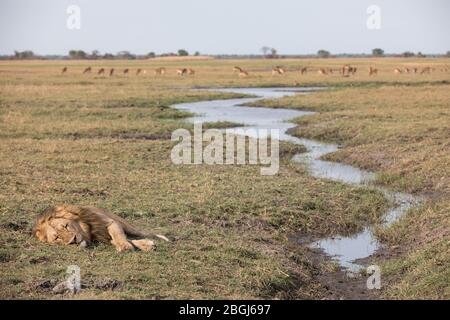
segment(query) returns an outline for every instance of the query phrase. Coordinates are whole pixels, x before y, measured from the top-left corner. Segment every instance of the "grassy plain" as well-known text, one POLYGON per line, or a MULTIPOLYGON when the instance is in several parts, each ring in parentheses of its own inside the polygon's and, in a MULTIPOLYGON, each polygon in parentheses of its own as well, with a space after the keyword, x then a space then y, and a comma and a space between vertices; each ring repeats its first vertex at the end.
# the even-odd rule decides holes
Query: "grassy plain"
POLYGON ((300 233, 314 237, 354 232, 368 223, 377 221, 387 204, 380 193, 310 177, 301 165, 290 163, 289 158, 296 148, 283 144, 281 172, 275 177, 261 177, 256 166, 176 166, 170 160, 170 133, 175 129, 189 126, 181 121, 188 115, 167 107, 175 103, 237 96, 189 89, 203 87, 286 86, 332 86, 332 89, 310 95, 267 101, 263 105, 316 110, 320 113, 299 120, 294 134, 339 142, 345 148, 328 157, 380 172, 378 183, 400 190, 428 194, 427 202, 389 229, 380 231, 378 235, 397 251, 396 257, 382 258, 389 281, 381 296, 396 298, 449 297, 449 202, 450 138, 449 73, 439 71, 450 63, 450 59, 327 59, 320 60, 95 61, 52 61, 0 62, 0 290, 1 298, 72 298, 53 294, 50 288, 64 278, 67 265, 80 265, 84 290, 75 298, 323 298, 328 296, 326 284, 316 280, 317 274, 332 271, 330 264, 318 265, 309 259, 308 250, 289 241, 287 235, 300 233), (31 238, 29 232, 34 214, 57 202, 98 206, 113 211, 142 228, 168 234, 174 241, 160 244, 155 252, 117 254, 111 246, 101 245, 86 249, 44 245, 31 238), (359 68, 356 76, 345 78, 336 73, 323 77, 315 70, 320 67, 338 69, 347 62, 359 68), (393 69, 400 66, 436 67, 434 73, 394 75, 393 69), (196 69, 196 75, 182 78, 174 73, 179 66, 196 69), (249 70, 251 76, 241 79, 231 71, 234 64, 249 70), (271 76, 273 65, 284 65, 290 71, 283 76, 271 76), (95 75, 99 67, 117 69, 113 77, 95 75), (163 66, 169 70, 165 76, 155 77, 153 69, 163 66), (368 77, 367 66, 378 67, 379 75, 368 77), (297 70, 308 65, 312 71, 302 76, 297 70), (82 75, 82 70, 90 64, 95 73, 82 75), (146 69, 148 73, 135 76, 136 68, 146 69), (63 66, 68 66, 68 74, 60 74, 63 66), (120 72, 130 67, 129 76, 120 72))

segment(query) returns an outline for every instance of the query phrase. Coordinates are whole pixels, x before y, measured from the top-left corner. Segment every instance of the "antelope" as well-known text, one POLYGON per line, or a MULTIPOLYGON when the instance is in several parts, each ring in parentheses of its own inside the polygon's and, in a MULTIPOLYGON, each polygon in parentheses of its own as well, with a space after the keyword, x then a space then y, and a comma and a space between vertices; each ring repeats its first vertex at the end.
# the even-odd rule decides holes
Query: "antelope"
POLYGON ((327 75, 327 71, 325 69, 321 68, 318 70, 318 73, 321 75, 327 75))
POLYGON ((182 76, 188 73, 188 69, 184 68, 180 69, 177 69, 176 73, 178 74, 176 75, 182 76))
POLYGON ((300 68, 302 69, 300 71, 302 75, 307 73, 307 67, 302 67, 304 68, 300 68))
POLYGON ((397 68, 395 68, 394 73, 397 74, 402 74, 402 73, 401 69, 397 68))
POLYGON ((370 67, 369 68, 369 76, 376 75, 377 75, 378 70, 376 68, 370 67))
POLYGON ((285 69, 279 66, 277 66, 273 68, 272 71, 272 75, 276 75, 277 74, 281 75, 285 73, 285 69))
POLYGON ((92 69, 91 67, 88 67, 84 69, 83 74, 88 73, 89 73, 93 70, 92 69))
POLYGON ((418 68, 416 67, 414 68, 413 69, 413 73, 417 74, 418 72, 418 68))
POLYGON ((142 70, 139 68, 136 70, 136 75, 139 75, 140 74, 142 70))
POLYGON ((61 73, 63 74, 67 72, 68 68, 66 67, 63 68, 61 73))
POLYGON ((349 65, 344 65, 341 70, 341 72, 344 77, 348 77, 351 73, 353 75, 356 73, 357 69, 356 67, 352 67, 349 65))
POLYGON ((125 70, 124 68, 123 74, 128 74, 129 70, 127 67, 125 70))
POLYGON ((100 68, 102 69, 98 69, 100 70, 96 73, 99 75, 104 74, 105 73, 105 69, 104 68, 100 68))
POLYGON ((164 75, 166 71, 167 70, 163 67, 161 67, 156 69, 155 69, 154 73, 156 74, 154 75, 164 75))
POLYGON ((243 71, 243 69, 238 66, 234 66, 233 68, 233 72, 238 72, 239 73, 243 71))
POLYGON ((112 76, 114 72, 114 68, 111 68, 109 74, 109 76, 112 76))
POLYGON ((247 71, 243 70, 242 69, 239 73, 239 77, 241 78, 248 77, 249 75, 249 73, 247 71))
POLYGON ((194 75, 195 74, 195 70, 194 70, 190 68, 188 68, 187 71, 188 75, 194 75))
POLYGON ((345 76, 347 72, 348 75, 350 73, 349 69, 351 68, 350 65, 344 65, 341 70, 342 75, 345 76))
POLYGON ((421 74, 425 74, 426 73, 430 74, 431 72, 431 68, 430 67, 426 67, 422 69, 421 74))
POLYGON ((409 73, 408 74, 410 73, 410 69, 406 67, 404 69, 405 73, 409 73))

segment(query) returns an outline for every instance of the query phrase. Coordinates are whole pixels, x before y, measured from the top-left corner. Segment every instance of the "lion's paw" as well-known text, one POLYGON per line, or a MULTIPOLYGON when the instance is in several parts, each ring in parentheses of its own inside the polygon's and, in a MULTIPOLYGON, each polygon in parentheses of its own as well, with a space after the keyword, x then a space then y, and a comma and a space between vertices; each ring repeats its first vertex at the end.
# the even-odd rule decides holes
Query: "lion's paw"
POLYGON ((124 241, 126 242, 116 243, 115 245, 118 252, 131 251, 135 250, 134 249, 134 246, 130 243, 128 241, 124 241))
POLYGON ((133 240, 131 241, 134 246, 143 251, 150 251, 154 249, 155 245, 156 244, 152 241, 148 239, 141 239, 139 240, 133 240))

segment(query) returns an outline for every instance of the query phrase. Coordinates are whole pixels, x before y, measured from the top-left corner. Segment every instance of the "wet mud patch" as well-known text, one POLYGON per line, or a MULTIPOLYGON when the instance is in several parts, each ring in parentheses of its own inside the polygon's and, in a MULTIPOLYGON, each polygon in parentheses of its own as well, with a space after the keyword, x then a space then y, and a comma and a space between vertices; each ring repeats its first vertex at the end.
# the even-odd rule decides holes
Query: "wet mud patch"
MULTIPOLYGON (((367 286, 367 275, 363 272, 351 272, 336 263, 322 250, 318 248, 308 248, 308 244, 318 239, 306 234, 304 235, 294 235, 288 238, 292 246, 296 246, 301 245, 303 255, 307 260, 313 271, 311 281, 317 283, 321 288, 322 299, 327 300, 366 300, 381 299, 378 290, 369 290, 367 286)), ((360 259, 354 262, 362 265, 368 265, 372 259, 372 258, 360 259)))

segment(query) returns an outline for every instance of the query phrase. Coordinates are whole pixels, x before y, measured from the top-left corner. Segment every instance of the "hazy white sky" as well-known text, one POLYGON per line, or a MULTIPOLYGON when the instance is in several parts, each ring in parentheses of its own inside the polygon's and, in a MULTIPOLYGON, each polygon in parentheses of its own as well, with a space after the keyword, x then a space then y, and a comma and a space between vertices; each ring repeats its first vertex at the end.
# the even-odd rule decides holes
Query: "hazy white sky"
POLYGON ((39 54, 65 54, 71 49, 115 53, 122 50, 143 54, 152 51, 157 53, 170 52, 183 48, 191 52, 197 51, 210 54, 244 54, 259 53, 262 46, 274 47, 282 54, 297 54, 316 53, 320 48, 336 53, 369 53, 374 47, 379 47, 390 53, 409 51, 428 53, 443 53, 450 50, 450 0, 311 0, 307 1, 295 0, 0 0, 0 54, 11 54, 15 50, 31 50, 39 54), (69 30, 65 24, 69 16, 66 12, 68 5, 78 5, 81 10, 81 29, 69 30), (378 5, 381 10, 381 30, 369 30, 366 25, 368 15, 366 11, 370 5, 378 5))

